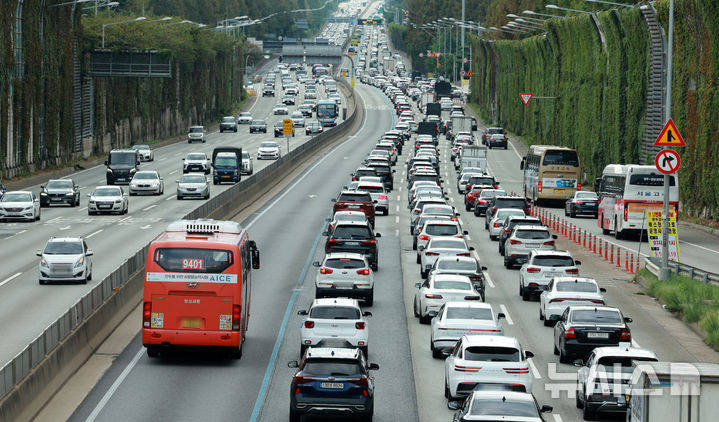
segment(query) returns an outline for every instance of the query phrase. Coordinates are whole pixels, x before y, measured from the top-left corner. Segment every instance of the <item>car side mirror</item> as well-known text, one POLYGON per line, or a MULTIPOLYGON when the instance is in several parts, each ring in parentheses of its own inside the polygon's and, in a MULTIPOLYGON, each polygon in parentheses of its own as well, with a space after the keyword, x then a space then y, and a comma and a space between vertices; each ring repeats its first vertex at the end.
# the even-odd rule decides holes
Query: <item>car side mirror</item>
POLYGON ((367 369, 370 370, 379 370, 380 368, 380 366, 376 363, 370 363, 367 369))
POLYGON ((41 250, 37 250, 36 252, 36 256, 42 256, 42 254, 41 250))
POLYGON ((451 349, 442 349, 442 353, 441 351, 442 356, 446 358, 449 357, 452 351, 451 349))
POLYGON ((461 404, 457 401, 449 401, 447 404, 448 409, 453 410, 458 410, 461 408, 461 404))
POLYGON ((583 367, 584 365, 584 363, 582 359, 578 359, 573 361, 573 365, 576 367, 583 367))
POLYGON ((395 173, 397 171, 393 169, 392 172, 393 173, 395 173))
POLYGON ((476 249, 474 247, 470 246, 469 249, 469 251, 473 251, 476 249))
POLYGON ((421 283, 415 283, 415 287, 418 288, 420 288, 421 287, 421 283))
POLYGON ((178 179, 177 178, 176 183, 179 183, 181 181, 178 179))
POLYGON ((336 198, 332 198, 331 201, 332 202, 336 202, 337 201, 336 198))
POLYGON ((633 321, 633 319, 629 317, 624 317, 624 322, 627 323, 632 323, 633 321))
POLYGON ((575 265, 579 266, 580 264, 581 266, 581 261, 575 260, 575 265))
POLYGON ((497 319, 505 319, 506 317, 507 316, 503 313, 501 312, 497 314, 497 319))
POLYGON ((552 238, 556 240, 558 238, 557 235, 552 235, 552 238))
POLYGON ((40 188, 43 189, 45 188, 45 185, 40 185, 40 188))
POLYGON ((428 318, 433 318, 437 316, 437 312, 436 311, 432 311, 428 312, 428 318))
POLYGON ((299 310, 298 313, 298 315, 304 316, 308 315, 308 311, 306 310, 299 310))
POLYGON ((312 265, 315 267, 320 267, 321 265, 319 261, 314 261, 312 265))
POLYGON ((90 194, 85 195, 88 197, 89 197, 93 196, 90 194))
POLYGON ((329 231, 325 231, 321 234, 324 236, 329 236, 329 231))
POLYGON ((362 314, 363 317, 371 317, 373 316, 372 313, 368 311, 364 311, 362 314))
POLYGON ((464 235, 468 235, 470 233, 466 230, 464 230, 463 233, 464 235))
POLYGON ((290 368, 299 368, 299 362, 295 360, 296 361, 292 361, 288 362, 287 366, 290 368))
POLYGON ((540 412, 543 413, 550 413, 553 411, 553 407, 548 405, 544 405, 540 408, 540 412))
POLYGON ((533 352, 529 351, 525 351, 525 358, 533 358, 535 356, 533 352))
POLYGON ((87 250, 85 254, 85 256, 93 256, 94 254, 95 253, 91 250, 87 250))
POLYGON ((485 266, 481 266, 481 270, 483 271, 487 271, 488 268, 485 266))
POLYGON ((376 233, 375 236, 376 238, 380 238, 381 237, 381 233, 376 233))
POLYGON ((376 204, 379 202, 377 200, 373 200, 373 203, 376 204))
POLYGON ((138 165, 140 165, 140 161, 136 161, 136 165, 140 166, 138 165))
POLYGON ((600 292, 602 293, 606 293, 607 289, 602 287, 600 287, 600 292))

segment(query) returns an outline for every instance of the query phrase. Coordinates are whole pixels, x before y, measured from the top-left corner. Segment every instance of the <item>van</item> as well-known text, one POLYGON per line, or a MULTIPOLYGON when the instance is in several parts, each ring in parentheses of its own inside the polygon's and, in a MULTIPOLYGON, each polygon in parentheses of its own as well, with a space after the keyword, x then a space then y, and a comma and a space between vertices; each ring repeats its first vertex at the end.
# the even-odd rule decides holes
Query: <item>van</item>
POLYGON ((127 184, 129 184, 135 173, 139 169, 140 161, 138 150, 118 150, 111 150, 105 163, 107 167, 106 176, 106 185, 113 185, 120 182, 127 184))

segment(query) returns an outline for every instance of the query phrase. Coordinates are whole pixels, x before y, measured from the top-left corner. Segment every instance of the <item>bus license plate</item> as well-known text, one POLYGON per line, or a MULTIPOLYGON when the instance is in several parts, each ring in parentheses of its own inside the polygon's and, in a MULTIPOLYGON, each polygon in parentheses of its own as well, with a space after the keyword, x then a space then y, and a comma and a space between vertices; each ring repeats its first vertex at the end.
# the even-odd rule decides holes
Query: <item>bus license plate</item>
POLYGON ((565 189, 559 188, 555 188, 554 191, 555 194, 561 194, 565 192, 565 189))
POLYGON ((331 389, 343 389, 344 387, 344 383, 324 382, 322 382, 321 385, 322 388, 331 389))
POLYGON ((588 338, 593 338, 608 339, 609 335, 609 333, 599 332, 590 332, 586 334, 588 338))
POLYGON ((183 328, 200 328, 201 319, 197 318, 182 318, 181 322, 183 328))

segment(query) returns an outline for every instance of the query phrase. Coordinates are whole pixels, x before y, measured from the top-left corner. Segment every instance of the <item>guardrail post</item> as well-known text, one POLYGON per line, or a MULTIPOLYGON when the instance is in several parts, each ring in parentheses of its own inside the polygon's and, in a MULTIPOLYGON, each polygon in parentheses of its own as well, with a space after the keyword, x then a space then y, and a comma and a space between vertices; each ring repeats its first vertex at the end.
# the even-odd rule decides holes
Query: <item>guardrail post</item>
POLYGON ((704 283, 707 284, 709 283, 709 274, 705 272, 703 276, 702 277, 704 283))
POLYGON ((690 279, 694 279, 694 267, 690 267, 688 271, 688 276, 690 279))
POLYGON ((629 251, 627 250, 625 250, 624 265, 625 268, 624 269, 625 271, 629 271, 629 251))

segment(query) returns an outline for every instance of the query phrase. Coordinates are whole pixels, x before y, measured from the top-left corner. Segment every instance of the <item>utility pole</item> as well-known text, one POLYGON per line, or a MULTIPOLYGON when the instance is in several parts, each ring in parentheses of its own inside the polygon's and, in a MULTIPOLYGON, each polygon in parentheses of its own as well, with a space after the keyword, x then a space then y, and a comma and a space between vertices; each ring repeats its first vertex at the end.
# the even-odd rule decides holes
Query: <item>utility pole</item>
MULTIPOLYGON (((465 31, 464 26, 462 26, 461 31, 461 57, 464 58, 465 46, 465 31)), ((465 19, 466 0, 462 0, 462 16, 461 14, 462 25, 465 25, 466 20, 465 19)), ((462 66, 462 69, 464 69, 464 66, 462 66)))
MULTIPOLYGON (((670 175, 665 174, 663 178, 664 188, 663 208, 662 217, 662 248, 661 265, 659 277, 660 280, 669 280, 671 275, 668 263, 668 245, 669 215, 670 175)), ((670 0, 668 31, 667 61, 666 88, 665 121, 668 122, 671 116, 672 86, 672 65, 673 43, 674 9, 674 0, 670 0)))

